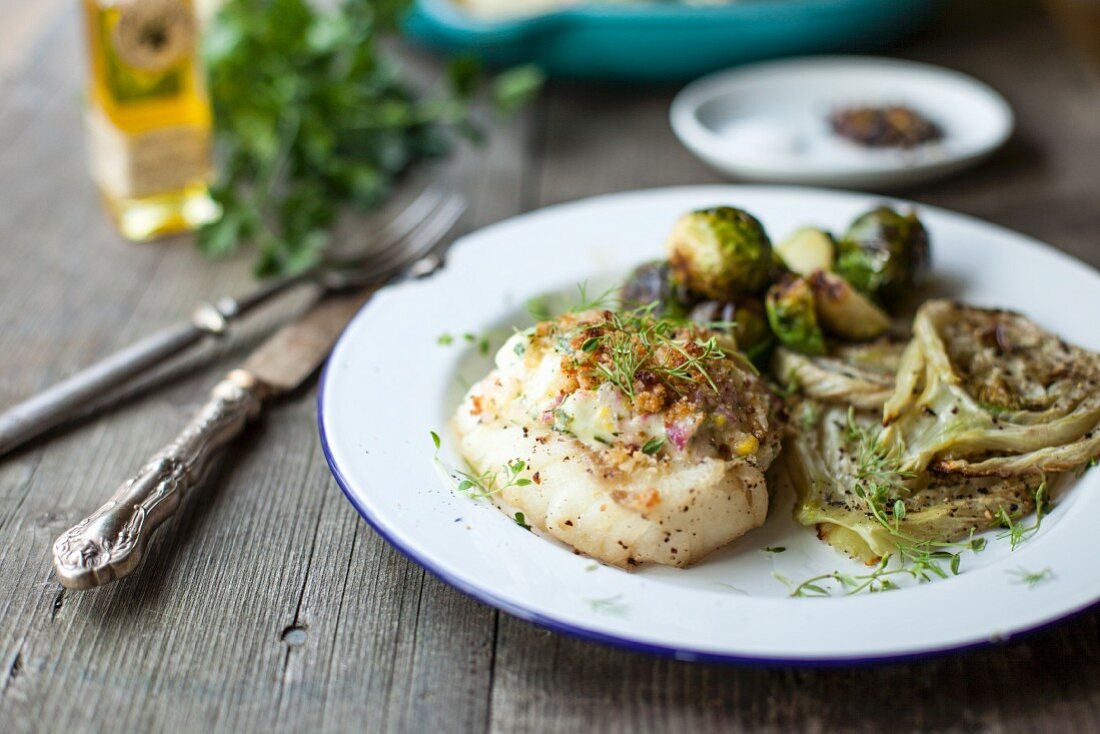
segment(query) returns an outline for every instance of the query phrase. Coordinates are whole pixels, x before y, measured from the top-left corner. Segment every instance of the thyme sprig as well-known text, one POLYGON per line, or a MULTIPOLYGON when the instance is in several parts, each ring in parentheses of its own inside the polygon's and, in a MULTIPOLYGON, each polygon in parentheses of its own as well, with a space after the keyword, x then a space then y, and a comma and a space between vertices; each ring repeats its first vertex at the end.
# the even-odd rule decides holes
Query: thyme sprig
POLYGON ((636 381, 643 370, 666 383, 673 391, 680 392, 683 386, 704 383, 717 394, 718 387, 709 369, 710 364, 725 359, 729 356, 719 343, 716 336, 683 337, 680 333, 684 326, 681 322, 658 317, 654 313, 657 303, 621 311, 606 310, 600 320, 580 323, 565 335, 569 341, 580 335, 587 335, 579 349, 584 355, 598 353, 595 359, 590 361, 591 370, 615 386, 632 401, 636 396, 636 381), (663 360, 658 357, 672 353, 678 355, 679 359, 663 360))
POLYGON ((1027 526, 1021 524, 1009 514, 1003 506, 999 507, 996 517, 1002 524, 1007 529, 998 535, 998 539, 1008 539, 1010 543, 1010 550, 1015 551, 1018 546, 1028 538, 1037 533, 1040 528, 1043 517, 1048 505, 1047 494, 1047 480, 1044 475, 1034 495, 1036 518, 1034 524, 1027 526))
MULTIPOLYGON (((986 540, 971 533, 965 541, 942 541, 917 537, 905 531, 901 524, 906 515, 904 497, 910 491, 904 482, 915 475, 901 470, 899 457, 885 450, 878 442, 876 431, 856 423, 854 411, 850 409, 846 429, 847 438, 855 447, 855 480, 852 491, 866 503, 868 510, 877 522, 890 536, 896 550, 883 556, 873 570, 864 574, 847 574, 837 571, 818 575, 797 584, 778 574, 772 574, 789 588, 792 596, 831 596, 827 583, 837 583, 846 595, 864 592, 879 592, 900 588, 893 579, 906 576, 921 584, 959 574, 964 551, 981 552, 986 546, 986 540)), ((1039 530, 1045 512, 1049 506, 1047 481, 1044 476, 1035 492, 1036 518, 1034 525, 1024 526, 1001 506, 995 516, 1006 528, 997 539, 1008 539, 1012 550, 1039 530)), ((1023 582, 1032 585, 1053 577, 1050 568, 1036 574, 1018 573, 1023 582)))
MULTIPOLYGON (((971 537, 965 541, 942 541, 914 536, 901 528, 906 512, 904 498, 910 491, 904 480, 913 478, 916 474, 901 469, 901 460, 898 454, 886 451, 878 442, 878 436, 871 428, 859 425, 855 419, 854 410, 849 410, 847 429, 848 439, 856 446, 855 494, 866 502, 869 510, 877 522, 891 537, 902 560, 925 562, 944 559, 940 552, 951 550, 968 550, 979 551, 985 548, 985 539, 971 537)), ((947 558, 953 558, 956 554, 948 553, 947 558)))
POLYGON ((480 472, 447 469, 438 455, 441 449, 441 440, 437 432, 431 431, 430 435, 435 448, 434 461, 446 470, 456 482, 455 490, 473 499, 486 499, 512 487, 524 487, 532 484, 532 480, 521 475, 527 468, 526 462, 519 459, 509 462, 498 468, 490 468, 480 472))
POLYGON ((909 578, 920 584, 960 574, 963 552, 979 552, 985 548, 986 541, 971 534, 966 541, 942 541, 914 536, 900 525, 906 516, 905 496, 910 492, 904 481, 915 475, 901 469, 900 456, 881 447, 876 432, 856 422, 854 411, 850 409, 845 429, 848 441, 854 446, 855 472, 852 491, 865 502, 870 514, 889 536, 895 548, 894 552, 884 554, 872 571, 864 574, 847 574, 837 571, 819 575, 797 584, 777 574, 776 578, 788 586, 792 596, 831 596, 825 582, 836 582, 847 596, 864 592, 881 592, 900 588, 894 578, 909 578))
POLYGON ((1037 572, 1033 572, 1022 568, 1011 569, 1006 572, 1017 579, 1014 583, 1028 586, 1029 588, 1033 588, 1039 584, 1054 579, 1054 572, 1048 567, 1037 572))
POLYGON ((608 309, 617 310, 622 307, 622 302, 618 295, 621 289, 621 285, 614 285, 601 292, 590 296, 587 282, 580 282, 576 286, 578 292, 576 300, 570 303, 565 298, 558 295, 546 294, 531 298, 526 303, 526 309, 533 320, 537 322, 548 321, 563 313, 577 313, 597 309, 608 309))
POLYGON ((522 472, 526 469, 526 462, 517 459, 498 468, 491 468, 479 473, 468 472, 456 469, 453 474, 458 481, 456 490, 474 499, 486 499, 509 488, 529 486, 533 481, 522 476, 522 472))

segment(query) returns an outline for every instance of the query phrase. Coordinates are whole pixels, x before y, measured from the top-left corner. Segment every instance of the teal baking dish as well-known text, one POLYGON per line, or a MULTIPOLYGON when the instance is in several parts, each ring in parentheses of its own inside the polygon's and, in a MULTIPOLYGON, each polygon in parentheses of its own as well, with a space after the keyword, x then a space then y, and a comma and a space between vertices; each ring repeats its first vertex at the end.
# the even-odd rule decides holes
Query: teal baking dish
POLYGON ((496 65, 536 62, 550 75, 578 78, 615 79, 637 81, 680 81, 735 64, 781 56, 832 51, 863 50, 896 41, 932 16, 943 0, 744 0, 721 6, 691 6, 674 3, 579 4, 557 11, 520 19, 486 20, 466 14, 450 0, 417 0, 403 25, 407 35, 430 46, 453 52, 471 52, 496 65))

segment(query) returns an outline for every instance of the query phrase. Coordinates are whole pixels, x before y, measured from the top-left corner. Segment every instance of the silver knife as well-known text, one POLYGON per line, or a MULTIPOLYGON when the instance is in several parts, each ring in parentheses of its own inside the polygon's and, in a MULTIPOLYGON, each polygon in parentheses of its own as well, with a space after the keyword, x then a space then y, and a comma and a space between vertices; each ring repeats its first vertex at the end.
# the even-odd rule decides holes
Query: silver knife
POLYGON ((173 441, 158 452, 132 479, 124 483, 107 503, 61 535, 53 546, 53 566, 63 586, 73 589, 88 589, 125 577, 140 564, 148 541, 156 528, 175 512, 188 492, 202 481, 220 450, 238 436, 250 421, 259 415, 265 401, 302 385, 325 360, 339 334, 369 296, 369 292, 343 297, 330 296, 318 302, 303 317, 279 330, 215 387, 209 400, 173 441))

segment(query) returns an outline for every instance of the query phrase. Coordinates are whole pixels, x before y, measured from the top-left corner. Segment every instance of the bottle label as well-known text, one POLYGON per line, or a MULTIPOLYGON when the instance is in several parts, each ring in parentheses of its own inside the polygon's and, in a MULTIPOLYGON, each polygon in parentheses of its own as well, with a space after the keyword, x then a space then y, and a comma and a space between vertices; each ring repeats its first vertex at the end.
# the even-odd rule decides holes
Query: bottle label
POLYGON ((88 146, 92 177, 105 195, 114 199, 140 199, 180 189, 202 182, 209 175, 210 147, 210 133, 207 127, 184 125, 162 127, 135 134, 126 134, 117 129, 100 109, 92 105, 87 111, 86 129, 89 137, 88 146))

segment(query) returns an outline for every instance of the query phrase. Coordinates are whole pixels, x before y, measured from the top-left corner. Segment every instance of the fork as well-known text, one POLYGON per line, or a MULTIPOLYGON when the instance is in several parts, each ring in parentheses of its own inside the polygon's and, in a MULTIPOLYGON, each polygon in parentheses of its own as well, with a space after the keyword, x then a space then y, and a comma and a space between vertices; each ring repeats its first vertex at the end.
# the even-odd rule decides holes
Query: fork
POLYGON ((303 285, 319 286, 326 292, 346 291, 371 285, 380 285, 399 275, 422 277, 442 265, 442 255, 437 246, 462 215, 467 205, 461 195, 429 188, 383 226, 368 245, 328 255, 316 266, 300 273, 268 282, 242 297, 226 297, 198 305, 189 320, 151 335, 111 355, 12 407, 0 415, 0 456, 80 413, 90 402, 147 370, 204 341, 224 337, 233 323, 251 311, 303 285))

